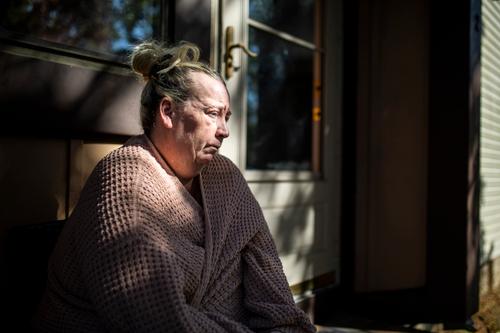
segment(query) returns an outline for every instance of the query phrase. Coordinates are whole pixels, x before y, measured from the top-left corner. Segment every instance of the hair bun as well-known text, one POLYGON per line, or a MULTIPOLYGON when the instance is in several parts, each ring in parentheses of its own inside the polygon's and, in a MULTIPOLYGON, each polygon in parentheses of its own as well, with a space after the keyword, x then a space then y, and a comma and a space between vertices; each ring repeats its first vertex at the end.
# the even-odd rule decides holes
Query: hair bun
POLYGON ((166 53, 157 60, 151 67, 149 72, 148 74, 150 78, 159 72, 164 68, 163 66, 167 63, 169 63, 172 58, 172 54, 168 53, 166 53))
POLYGON ((130 58, 130 62, 132 70, 139 75, 143 77, 146 82, 151 78, 150 75, 152 68, 164 54, 165 48, 159 43, 155 41, 149 42, 144 42, 136 46, 133 50, 130 58))
POLYGON ((131 54, 130 61, 132 70, 139 75, 140 75, 146 82, 159 73, 164 74, 168 72, 176 66, 181 66, 185 63, 189 63, 198 62, 200 55, 200 49, 195 45, 188 42, 182 42, 172 47, 168 47, 164 44, 154 41, 147 42, 144 42, 136 46, 131 54))

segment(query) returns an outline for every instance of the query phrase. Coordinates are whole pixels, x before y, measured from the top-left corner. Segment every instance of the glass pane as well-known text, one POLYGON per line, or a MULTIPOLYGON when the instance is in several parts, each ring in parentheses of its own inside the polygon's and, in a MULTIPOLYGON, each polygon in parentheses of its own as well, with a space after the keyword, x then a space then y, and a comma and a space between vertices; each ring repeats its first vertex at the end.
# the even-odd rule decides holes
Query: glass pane
POLYGON ((247 109, 247 168, 263 170, 311 170, 312 87, 313 73, 313 51, 285 41, 266 33, 250 27, 249 32, 249 47, 260 55, 256 58, 249 60, 248 72, 247 109))
POLYGON ((0 27, 9 31, 24 34, 44 40, 91 51, 118 54, 125 54, 133 43, 158 35, 160 15, 160 0, 56 0, 52 1, 42 0, 2 0, 0 6, 0 27))
POLYGON ((313 38, 314 8, 315 0, 300 0, 296 1, 284 0, 276 0, 272 1, 266 0, 250 0, 249 7, 250 18, 258 21, 281 31, 286 32, 295 36, 306 40, 312 42, 313 38))

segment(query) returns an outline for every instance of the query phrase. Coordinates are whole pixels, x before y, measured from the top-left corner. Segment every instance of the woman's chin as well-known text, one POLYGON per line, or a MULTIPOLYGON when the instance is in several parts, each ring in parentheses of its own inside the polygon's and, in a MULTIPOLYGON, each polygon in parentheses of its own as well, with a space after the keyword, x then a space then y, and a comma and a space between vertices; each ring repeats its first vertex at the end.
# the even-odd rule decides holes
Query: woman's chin
POLYGON ((214 159, 215 153, 202 153, 204 154, 200 154, 197 158, 197 164, 205 166, 206 165, 207 165, 214 159))
POLYGON ((197 162, 197 166, 200 171, 205 167, 209 165, 212 161, 213 160, 213 156, 211 157, 205 157, 202 159, 198 159, 197 162))

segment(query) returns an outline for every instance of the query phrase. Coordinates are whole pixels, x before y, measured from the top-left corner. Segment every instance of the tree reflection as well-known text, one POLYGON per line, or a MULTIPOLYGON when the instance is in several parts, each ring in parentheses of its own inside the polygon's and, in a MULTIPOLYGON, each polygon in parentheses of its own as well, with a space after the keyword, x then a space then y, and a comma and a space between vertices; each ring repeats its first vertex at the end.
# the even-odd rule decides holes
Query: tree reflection
POLYGON ((313 51, 280 39, 274 36, 250 27, 249 32, 249 45, 252 50, 259 53, 259 58, 249 59, 247 78, 247 168, 257 170, 311 170, 312 125, 311 127, 312 86, 313 51))
POLYGON ((127 52, 132 44, 151 37, 159 37, 160 7, 160 0, 89 0, 85 1, 75 0, 3 0, 0 4, 0 27, 13 32, 24 34, 44 40, 82 49, 106 53, 123 54, 127 52))
POLYGON ((276 0, 272 1, 264 0, 249 0, 249 16, 253 19, 279 30, 291 34, 295 36, 312 42, 314 37, 313 33, 314 25, 314 14, 315 0, 300 0, 296 1, 282 0, 276 0))

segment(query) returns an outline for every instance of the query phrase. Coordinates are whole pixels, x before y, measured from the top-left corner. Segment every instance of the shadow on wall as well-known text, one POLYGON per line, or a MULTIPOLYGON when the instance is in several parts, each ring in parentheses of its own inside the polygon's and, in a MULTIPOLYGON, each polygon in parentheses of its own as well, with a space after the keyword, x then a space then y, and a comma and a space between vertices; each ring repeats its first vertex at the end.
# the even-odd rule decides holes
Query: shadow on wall
POLYGON ((329 197, 323 192, 325 186, 314 182, 297 181, 300 177, 297 172, 297 180, 288 182, 251 183, 250 187, 260 202, 267 222, 274 239, 288 278, 294 293, 298 295, 307 290, 320 287, 312 282, 318 277, 327 274, 329 278, 324 277, 321 283, 326 284, 335 283, 333 276, 336 269, 335 263, 338 255, 338 242, 335 218, 334 205, 327 201, 329 197))
MULTIPOLYGON (((26 326, 45 283, 46 263, 63 221, 67 218, 69 206, 71 143, 75 139, 96 139, 104 141, 114 140, 118 137, 140 133, 138 110, 141 85, 131 76, 114 74, 115 67, 84 68, 10 54, 7 45, 0 45, 0 106, 2 113, 0 148, 0 258, 1 311, 22 332, 22 324, 26 326)), ((57 61, 68 60, 62 57, 57 61)))
POLYGON ((70 137, 91 133, 103 133, 128 135, 141 132, 138 120, 139 102, 137 98, 141 87, 138 81, 130 76, 113 74, 111 65, 97 70, 83 68, 2 53, 0 53, 0 71, 3 89, 0 93, 0 103, 4 116, 1 127, 3 135, 21 136, 70 137))
MULTIPOLYGON (((0 66, 1 89, 0 94, 0 107, 3 112, 0 128, 0 180, 2 205, 0 209, 0 231, 11 225, 34 223, 65 219, 68 211, 67 203, 70 174, 69 163, 71 159, 70 139, 98 138, 108 140, 113 137, 133 135, 141 132, 138 113, 141 84, 130 75, 112 74, 118 69, 109 65, 98 70, 73 66, 9 54, 10 48, 3 44, 0 49, 0 66)), ((63 56, 59 61, 68 61, 63 56)))
POLYGON ((40 222, 65 218, 66 200, 66 171, 67 153, 66 144, 63 140, 16 138, 0 138, 0 189, 1 187, 0 200, 2 204, 0 208, 0 230, 14 225, 40 222))

